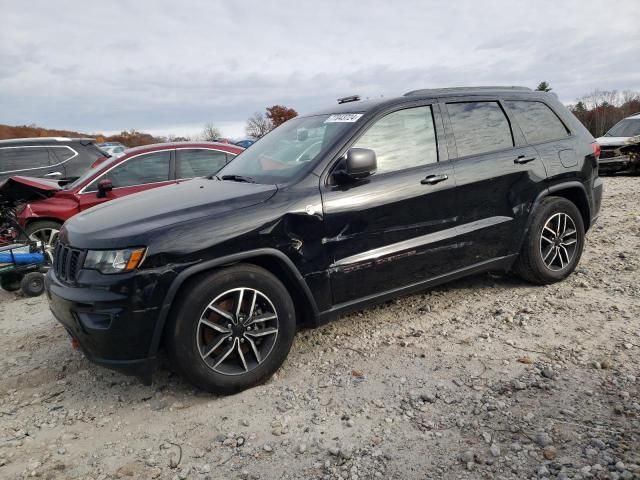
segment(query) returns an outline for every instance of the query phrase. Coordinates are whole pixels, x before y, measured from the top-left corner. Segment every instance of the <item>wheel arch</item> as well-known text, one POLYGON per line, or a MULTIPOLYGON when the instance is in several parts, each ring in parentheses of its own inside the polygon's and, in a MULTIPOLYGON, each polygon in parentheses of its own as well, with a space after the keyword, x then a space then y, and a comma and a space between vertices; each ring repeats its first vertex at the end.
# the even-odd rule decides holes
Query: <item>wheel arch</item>
POLYGON ((34 216, 35 217, 29 217, 25 219, 24 228, 28 228, 31 224, 39 222, 54 222, 60 224, 61 227, 65 221, 63 220, 55 217, 47 216, 38 217, 34 216))
POLYGON ((564 198, 575 204, 581 214, 586 232, 591 225, 591 208, 589 203, 586 189, 582 183, 575 181, 564 182, 548 186, 536 197, 529 212, 525 230, 523 232, 518 247, 518 253, 522 248, 523 244, 531 227, 534 213, 539 207, 544 199, 553 196, 564 198))
POLYGON ((582 216, 585 232, 591 227, 591 208, 586 189, 582 183, 578 182, 567 182, 549 186, 547 195, 545 195, 541 198, 539 197, 540 202, 544 197, 551 196, 555 196, 564 198, 572 202, 579 210, 582 216))
POLYGON ((296 309, 296 320, 298 325, 317 325, 319 316, 317 306, 310 290, 303 277, 293 263, 285 254, 278 250, 269 248, 264 248, 227 256, 194 265, 182 271, 172 283, 167 294, 165 302, 161 308, 152 339, 149 356, 154 357, 160 346, 171 314, 173 302, 179 292, 188 285, 189 281, 196 281, 198 277, 211 273, 212 271, 240 263, 256 265, 268 271, 277 277, 284 285, 290 293, 296 309))

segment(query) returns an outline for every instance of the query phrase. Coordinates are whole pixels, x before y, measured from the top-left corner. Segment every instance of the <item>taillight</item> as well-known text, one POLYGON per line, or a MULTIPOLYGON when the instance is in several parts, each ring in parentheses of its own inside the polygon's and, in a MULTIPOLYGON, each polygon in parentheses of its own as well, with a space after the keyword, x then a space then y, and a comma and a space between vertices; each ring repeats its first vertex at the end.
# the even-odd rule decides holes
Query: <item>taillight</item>
POLYGON ((596 142, 594 142, 590 145, 592 146, 593 154, 596 159, 598 159, 601 153, 601 146, 596 142))

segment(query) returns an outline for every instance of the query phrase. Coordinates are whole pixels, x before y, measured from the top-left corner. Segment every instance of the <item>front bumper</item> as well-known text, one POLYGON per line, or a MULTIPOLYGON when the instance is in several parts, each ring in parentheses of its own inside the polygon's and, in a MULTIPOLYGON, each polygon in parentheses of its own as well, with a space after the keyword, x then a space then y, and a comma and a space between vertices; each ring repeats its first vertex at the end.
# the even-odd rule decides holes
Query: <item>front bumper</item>
POLYGON ((603 174, 621 172, 631 170, 635 167, 637 168, 640 164, 640 158, 637 158, 631 155, 620 155, 615 157, 603 158, 598 159, 598 167, 599 173, 603 174))
POLYGON ((155 299, 162 297, 157 281, 152 281, 148 275, 142 275, 137 272, 129 274, 107 276, 94 272, 83 272, 83 283, 76 286, 66 285, 57 278, 54 271, 50 270, 45 279, 45 286, 50 308, 54 316, 79 343, 81 348, 89 360, 102 366, 141 378, 145 383, 149 383, 155 362, 155 353, 152 349, 152 341, 156 328, 159 310, 163 302, 154 303, 155 299))

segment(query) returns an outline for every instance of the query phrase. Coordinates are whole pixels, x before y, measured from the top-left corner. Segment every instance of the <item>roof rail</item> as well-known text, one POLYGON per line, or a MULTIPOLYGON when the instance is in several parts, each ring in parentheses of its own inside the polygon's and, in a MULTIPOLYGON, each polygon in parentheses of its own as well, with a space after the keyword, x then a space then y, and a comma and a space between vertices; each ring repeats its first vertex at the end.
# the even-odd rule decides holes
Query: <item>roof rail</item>
POLYGON ((0 142, 10 143, 11 142, 58 142, 81 141, 95 141, 95 138, 85 137, 25 137, 23 138, 13 138, 0 140, 0 142))
POLYGON ((447 88, 425 89, 421 89, 410 91, 404 94, 404 96, 417 96, 453 93, 460 93, 467 92, 472 93, 479 92, 493 92, 516 91, 531 91, 531 88, 520 86, 482 86, 480 87, 453 87, 447 88))

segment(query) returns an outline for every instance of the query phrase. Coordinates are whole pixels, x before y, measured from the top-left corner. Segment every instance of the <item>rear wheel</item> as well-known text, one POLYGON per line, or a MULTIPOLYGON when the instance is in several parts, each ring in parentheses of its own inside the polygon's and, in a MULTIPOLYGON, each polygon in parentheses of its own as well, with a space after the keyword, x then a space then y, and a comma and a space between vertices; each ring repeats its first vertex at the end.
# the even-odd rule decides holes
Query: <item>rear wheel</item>
POLYGON ((29 240, 37 242, 44 245, 45 252, 49 258, 49 262, 52 263, 53 259, 53 253, 58 240, 58 237, 62 224, 55 221, 43 220, 33 222, 28 225, 25 230, 29 238, 29 240))
POLYGON ((290 350, 296 330, 295 311, 292 299, 283 284, 269 272, 256 266, 241 264, 199 277, 184 288, 185 294, 174 308, 166 339, 170 359, 180 372, 198 387, 211 392, 227 394, 237 392, 264 382, 281 366, 290 350))
POLYGON ((12 272, 3 274, 0 278, 0 287, 6 291, 12 292, 20 289, 21 285, 22 275, 12 272))
POLYGON ((543 201, 533 214, 532 222, 519 257, 514 266, 514 270, 524 279, 533 283, 542 284, 548 284, 562 280, 572 273, 577 266, 583 250, 585 234, 582 216, 576 205, 564 198, 558 197, 547 197, 543 201))

